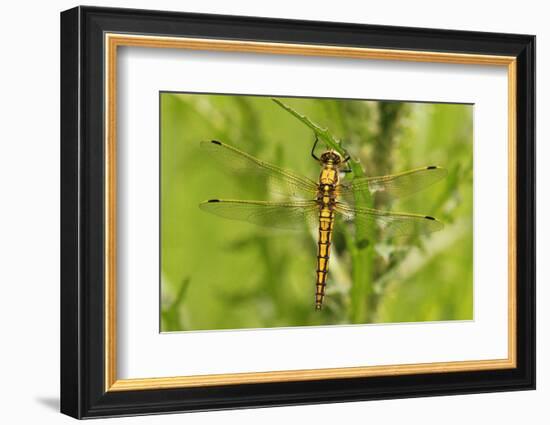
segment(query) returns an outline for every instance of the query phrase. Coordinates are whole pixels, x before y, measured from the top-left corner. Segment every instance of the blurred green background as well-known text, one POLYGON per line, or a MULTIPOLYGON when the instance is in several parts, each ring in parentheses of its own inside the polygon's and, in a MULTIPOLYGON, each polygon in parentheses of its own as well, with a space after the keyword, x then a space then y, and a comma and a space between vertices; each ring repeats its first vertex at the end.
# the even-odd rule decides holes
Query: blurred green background
POLYGON ((268 229, 211 215, 198 209, 199 202, 213 198, 270 200, 266 190, 227 175, 199 147, 200 141, 216 139, 236 147, 261 159, 295 171, 317 180, 320 165, 309 156, 315 134, 308 127, 268 97, 161 93, 161 331, 224 329, 453 320, 471 320, 473 316, 473 261, 472 204, 473 130, 471 105, 290 98, 277 98, 328 131, 361 163, 366 175, 383 175, 428 165, 441 165, 449 170, 446 178, 425 190, 392 203, 376 200, 376 208, 432 215, 445 223, 445 229, 428 236, 413 236, 404 240, 377 240, 362 254, 366 264, 358 264, 345 239, 350 232, 337 220, 324 308, 319 312, 314 310, 316 255, 316 233, 290 232, 268 229))

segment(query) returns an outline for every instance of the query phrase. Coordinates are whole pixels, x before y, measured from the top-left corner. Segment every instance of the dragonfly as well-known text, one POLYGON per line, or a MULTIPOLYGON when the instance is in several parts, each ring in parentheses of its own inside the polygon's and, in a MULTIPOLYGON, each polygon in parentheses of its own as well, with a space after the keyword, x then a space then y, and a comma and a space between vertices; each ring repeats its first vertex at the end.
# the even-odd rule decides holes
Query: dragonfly
POLYGON ((367 240, 382 234, 389 237, 399 237, 414 234, 426 234, 441 230, 444 224, 432 216, 417 214, 387 211, 366 207, 356 200, 380 193, 396 198, 414 193, 427 187, 446 176, 446 169, 439 166, 427 166, 395 174, 373 177, 363 177, 348 179, 339 177, 351 171, 349 154, 342 155, 333 149, 324 150, 318 157, 315 152, 319 141, 317 137, 310 154, 320 167, 319 177, 315 180, 261 160, 232 146, 216 140, 201 142, 201 149, 231 174, 235 174, 247 179, 264 182, 269 191, 280 198, 276 200, 211 199, 198 204, 202 210, 227 219, 238 220, 266 227, 285 229, 304 229, 308 227, 317 229, 317 253, 315 287, 315 310, 321 310, 325 296, 332 239, 336 218, 355 225, 356 231, 363 231, 367 240))

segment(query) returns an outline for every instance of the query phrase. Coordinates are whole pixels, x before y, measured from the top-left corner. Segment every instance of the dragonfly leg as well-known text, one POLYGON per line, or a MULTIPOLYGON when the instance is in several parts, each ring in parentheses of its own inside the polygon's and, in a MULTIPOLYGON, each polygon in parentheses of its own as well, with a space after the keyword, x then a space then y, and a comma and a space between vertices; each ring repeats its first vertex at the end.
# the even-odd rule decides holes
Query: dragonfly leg
POLYGON ((351 157, 348 151, 346 150, 344 150, 345 156, 342 161, 343 164, 344 162, 347 166, 347 168, 342 170, 340 170, 344 173, 348 173, 352 172, 352 170, 348 162, 351 158, 351 157))
POLYGON ((318 137, 316 134, 315 139, 315 141, 311 151, 311 155, 315 160, 320 161, 320 159, 315 155, 314 151, 317 145, 318 141, 318 137))
POLYGON ((348 173, 352 172, 352 170, 348 162, 350 159, 350 155, 349 155, 346 150, 346 156, 343 160, 342 164, 344 164, 344 162, 347 166, 347 168, 343 169, 339 170, 344 173, 348 173))

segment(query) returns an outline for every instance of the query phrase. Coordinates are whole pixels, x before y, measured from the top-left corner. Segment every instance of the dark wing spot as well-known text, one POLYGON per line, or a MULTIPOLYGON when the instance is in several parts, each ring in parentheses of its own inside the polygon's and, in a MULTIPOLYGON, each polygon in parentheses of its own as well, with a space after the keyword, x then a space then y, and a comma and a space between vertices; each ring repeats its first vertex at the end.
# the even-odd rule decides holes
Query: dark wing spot
POLYGON ((222 145, 220 144, 222 143, 216 140, 212 140, 211 142, 218 145, 222 145))
POLYGON ((439 167, 435 166, 428 166, 427 169, 436 169, 439 167))
POLYGON ((436 219, 433 217, 429 216, 425 216, 426 219, 433 220, 435 221, 436 219))
POLYGON ((221 201, 218 199, 211 199, 206 202, 210 203, 219 202, 221 201))

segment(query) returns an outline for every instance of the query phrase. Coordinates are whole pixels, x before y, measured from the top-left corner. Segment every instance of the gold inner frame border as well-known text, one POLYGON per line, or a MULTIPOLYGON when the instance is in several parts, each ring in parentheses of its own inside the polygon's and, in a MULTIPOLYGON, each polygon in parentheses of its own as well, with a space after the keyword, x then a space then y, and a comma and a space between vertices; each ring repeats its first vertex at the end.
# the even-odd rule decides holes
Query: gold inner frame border
POLYGON ((516 255, 517 251, 516 206, 516 85, 516 57, 505 56, 385 49, 379 49, 317 45, 211 39, 171 37, 106 33, 104 37, 105 55, 104 71, 105 75, 105 128, 104 132, 105 162, 105 272, 104 277, 105 301, 105 364, 104 375, 105 391, 127 391, 280 382, 401 375, 506 369, 515 368, 517 364, 516 341, 516 255), (117 379, 116 268, 117 261, 116 242, 116 143, 117 51, 120 46, 134 47, 163 48, 290 55, 315 56, 418 62, 502 66, 507 68, 508 82, 508 357, 504 359, 443 362, 315 369, 162 377, 117 379))

